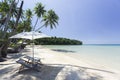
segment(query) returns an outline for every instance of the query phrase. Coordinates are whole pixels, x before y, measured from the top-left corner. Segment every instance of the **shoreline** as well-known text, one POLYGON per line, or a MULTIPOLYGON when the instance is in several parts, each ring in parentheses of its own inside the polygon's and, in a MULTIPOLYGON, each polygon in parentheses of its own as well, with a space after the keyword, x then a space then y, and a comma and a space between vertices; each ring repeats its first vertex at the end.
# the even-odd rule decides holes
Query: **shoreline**
MULTIPOLYGON (((117 72, 120 73, 119 61, 118 56, 116 56, 119 52, 116 52, 118 53, 114 56, 115 55, 109 56, 111 57, 107 56, 108 54, 109 52, 108 51, 106 52, 107 54, 105 54, 105 56, 103 56, 105 52, 104 51, 102 52, 102 50, 107 49, 105 51, 109 48, 110 49, 112 48, 110 47, 105 48, 107 47, 103 48, 104 47, 99 47, 98 51, 93 51, 87 52, 89 51, 84 51, 85 50, 84 47, 82 52, 82 50, 80 47, 81 51, 76 51, 78 50, 74 49, 76 47, 73 47, 73 51, 71 47, 71 51, 70 49, 66 49, 70 47, 66 47, 64 48, 58 47, 58 49, 55 47, 51 48, 50 49, 48 45, 48 49, 53 50, 51 51, 56 51, 60 53, 64 53, 65 55, 69 56, 78 60, 83 60, 85 64, 86 63, 87 63, 91 65, 92 66, 96 66, 100 68, 104 68, 112 70, 117 72), (100 53, 97 52, 100 50, 100 53), (101 54, 102 53, 103 54, 102 55, 98 55, 101 54)), ((112 50, 114 51, 117 51, 118 47, 117 49, 112 50)), ((92 49, 90 48, 92 50, 94 49, 92 47, 92 49)))
POLYGON ((32 56, 31 49, 31 48, 32 47, 28 46, 22 51, 22 55, 21 53, 15 54, 11 54, 9 55, 8 60, 4 62, 1 63, 2 66, 0 68, 0 74, 1 80, 9 79, 14 80, 22 78, 25 80, 27 80, 28 76, 32 77, 31 78, 31 80, 34 78, 36 78, 33 80, 39 80, 39 79, 43 80, 47 80, 46 76, 50 77, 50 80, 73 80, 71 79, 75 78, 75 80, 83 80, 81 79, 90 80, 99 80, 97 79, 106 80, 118 80, 120 79, 120 75, 115 72, 114 73, 114 69, 112 70, 107 68, 101 67, 99 67, 95 65, 97 63, 94 63, 94 66, 87 62, 82 59, 77 60, 77 59, 72 57, 68 51, 68 54, 64 54, 64 52, 59 52, 53 51, 47 48, 45 48, 42 46, 35 46, 35 57, 37 57, 41 58, 42 63, 46 65, 39 74, 35 72, 34 73, 30 73, 31 72, 27 71, 26 74, 18 74, 16 73, 20 65, 15 62, 17 60, 24 55, 27 55, 32 56), (4 69, 8 67, 8 71, 7 71, 4 69), (9 68, 11 70, 12 74, 9 72, 9 68), (17 74, 19 76, 13 76, 17 74), (26 77, 22 77, 22 76, 26 75, 26 77), (14 55, 14 57, 12 56, 10 56, 10 55, 14 55), (8 65, 6 64, 9 63, 8 65), (54 74, 54 78, 53 76, 54 74), (15 64, 12 64, 13 63, 15 64), (28 74, 29 73, 29 76, 28 74), (48 74, 49 73, 51 74, 48 74), (5 76, 6 75, 8 76, 5 76))

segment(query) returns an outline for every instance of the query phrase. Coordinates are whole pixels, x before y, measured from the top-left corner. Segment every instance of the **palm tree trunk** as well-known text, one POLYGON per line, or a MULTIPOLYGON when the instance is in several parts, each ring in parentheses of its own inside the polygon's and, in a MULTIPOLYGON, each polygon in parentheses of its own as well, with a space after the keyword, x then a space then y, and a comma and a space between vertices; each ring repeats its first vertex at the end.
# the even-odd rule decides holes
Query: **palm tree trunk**
POLYGON ((35 30, 38 31, 45 26, 43 25, 39 28, 35 30))
POLYGON ((2 44, 0 47, 0 59, 2 56, 1 52, 4 45, 2 44))
POLYGON ((2 46, 1 55, 4 59, 5 58, 7 57, 7 49, 9 44, 9 40, 7 40, 4 44, 3 48, 2 46))
POLYGON ((2 52, 2 46, 0 46, 0 62, 3 62, 4 61, 2 57, 1 50, 2 52))
POLYGON ((1 24, 0 25, 0 29, 1 31, 3 27, 2 27, 6 20, 6 17, 4 17, 4 18, 0 20, 1 24))
POLYGON ((36 21, 36 22, 33 28, 33 32, 34 31, 39 19, 38 17, 36 21))
POLYGON ((2 38, 3 40, 6 36, 8 27, 8 22, 10 21, 11 15, 10 16, 13 6, 13 5, 15 2, 15 0, 13 0, 10 7, 10 10, 7 15, 5 22, 3 26, 4 26, 4 31, 3 29, 4 34, 3 34, 2 38))
MULTIPOLYGON (((7 57, 7 49, 10 43, 8 39, 4 44, 4 46, 2 48, 1 52, 1 56, 5 58, 7 57)), ((19 12, 17 17, 16 22, 14 27, 17 27, 18 23, 19 20, 22 12, 23 1, 22 0, 19 12)), ((12 33, 13 34, 17 33, 16 32, 16 29, 14 29, 12 33)))
POLYGON ((25 2, 22 1, 20 6, 20 10, 19 10, 18 14, 15 25, 14 26, 15 29, 13 30, 13 34, 15 34, 17 26, 18 26, 18 22, 20 18, 22 11, 23 3, 25 2))
MULTIPOLYGON (((10 6, 10 10, 7 15, 6 19, 3 25, 4 27, 3 33, 4 33, 2 37, 0 38, 4 39, 5 39, 5 38, 7 34, 8 26, 8 22, 10 21, 11 15, 10 16, 13 6, 13 5, 15 2, 15 0, 13 0, 10 6)), ((7 46, 3 43, 1 44, 2 46, 0 46, 0 59, 3 55, 3 53, 5 48, 4 46, 7 46), (4 48, 4 49, 3 50, 3 48, 4 48)), ((6 52, 7 50, 8 49, 5 50, 6 52)), ((7 52, 4 53, 5 55, 6 53, 7 52)))

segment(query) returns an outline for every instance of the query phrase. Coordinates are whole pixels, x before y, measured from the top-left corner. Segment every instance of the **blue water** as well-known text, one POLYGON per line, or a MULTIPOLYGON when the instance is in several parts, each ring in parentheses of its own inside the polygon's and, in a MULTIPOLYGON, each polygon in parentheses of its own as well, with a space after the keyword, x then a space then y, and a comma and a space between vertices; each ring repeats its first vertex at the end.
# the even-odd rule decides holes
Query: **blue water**
POLYGON ((72 54, 76 54, 84 58, 94 62, 94 61, 98 63, 99 64, 110 66, 112 68, 114 68, 120 71, 120 44, 87 44, 83 45, 48 45, 44 47, 46 47, 56 51, 60 51, 58 52, 62 51, 67 53, 70 52, 72 54))

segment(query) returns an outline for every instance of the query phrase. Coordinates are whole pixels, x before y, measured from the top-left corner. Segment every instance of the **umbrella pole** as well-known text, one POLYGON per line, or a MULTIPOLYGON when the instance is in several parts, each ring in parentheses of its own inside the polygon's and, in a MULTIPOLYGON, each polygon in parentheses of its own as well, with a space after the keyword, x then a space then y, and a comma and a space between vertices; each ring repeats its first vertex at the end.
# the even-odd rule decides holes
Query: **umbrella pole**
POLYGON ((33 39, 34 35, 33 37, 34 32, 33 30, 32 35, 32 49, 33 53, 32 51, 33 55, 33 64, 34 62, 34 39, 33 41, 34 37, 33 39))

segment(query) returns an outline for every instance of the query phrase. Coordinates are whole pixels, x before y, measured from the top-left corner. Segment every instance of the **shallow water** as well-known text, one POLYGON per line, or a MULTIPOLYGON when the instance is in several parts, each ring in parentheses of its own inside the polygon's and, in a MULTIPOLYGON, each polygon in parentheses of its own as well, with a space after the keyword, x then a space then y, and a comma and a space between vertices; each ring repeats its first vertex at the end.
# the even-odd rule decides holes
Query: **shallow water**
POLYGON ((55 51, 61 52, 70 53, 74 55, 74 57, 79 59, 80 58, 87 59, 87 61, 89 61, 97 63, 101 65, 109 66, 110 68, 118 70, 120 73, 120 45, 116 44, 99 44, 99 45, 97 44, 93 45, 95 44, 90 44, 88 45, 46 45, 45 47, 49 48, 55 51))

